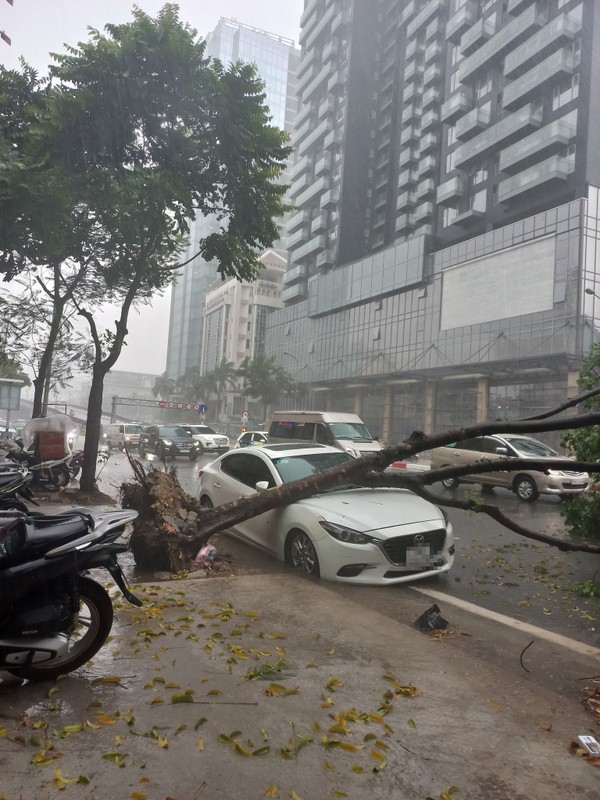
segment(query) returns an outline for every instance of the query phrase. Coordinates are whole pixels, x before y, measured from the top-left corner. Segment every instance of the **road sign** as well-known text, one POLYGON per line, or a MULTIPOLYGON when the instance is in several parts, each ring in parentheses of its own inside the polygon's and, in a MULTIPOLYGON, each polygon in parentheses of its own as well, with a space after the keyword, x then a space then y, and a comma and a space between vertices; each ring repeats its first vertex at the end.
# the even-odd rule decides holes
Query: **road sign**
POLYGON ((247 421, 249 417, 248 411, 243 411, 241 417, 242 417, 242 421, 247 421))

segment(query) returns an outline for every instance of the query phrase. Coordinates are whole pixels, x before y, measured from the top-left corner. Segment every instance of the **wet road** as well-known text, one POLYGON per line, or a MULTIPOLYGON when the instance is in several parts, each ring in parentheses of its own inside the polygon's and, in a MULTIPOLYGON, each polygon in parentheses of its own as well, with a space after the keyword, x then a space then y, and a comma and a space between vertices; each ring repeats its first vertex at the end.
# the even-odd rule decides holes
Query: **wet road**
MULTIPOLYGON (((523 538, 483 515, 447 509, 457 538, 455 567, 445 576, 386 588, 331 584, 330 588, 360 602, 362 600, 371 607, 387 611, 397 592, 412 591, 411 587, 432 589, 505 615, 600 647, 600 598, 581 597, 573 589, 578 583, 600 579, 600 560, 599 556, 577 553, 563 553, 552 547, 523 538)), ((541 497, 533 503, 523 503, 507 490, 498 489, 486 495, 486 500, 496 502, 502 510, 525 527, 558 536, 561 530, 560 501, 551 497, 541 497)), ((213 541, 221 551, 230 554, 239 570, 245 573, 286 572, 288 567, 225 534, 219 534, 213 541)), ((123 453, 113 452, 99 478, 100 489, 117 497, 119 484, 129 479, 130 469, 123 453)), ((179 458, 175 461, 179 479, 184 489, 194 496, 198 485, 198 469, 215 458, 214 454, 206 454, 194 462, 179 458)), ((440 498, 453 496, 445 490, 433 488, 440 498)), ((447 618, 452 613, 449 607, 445 612, 447 618)), ((473 490, 460 488, 459 492, 473 490)))

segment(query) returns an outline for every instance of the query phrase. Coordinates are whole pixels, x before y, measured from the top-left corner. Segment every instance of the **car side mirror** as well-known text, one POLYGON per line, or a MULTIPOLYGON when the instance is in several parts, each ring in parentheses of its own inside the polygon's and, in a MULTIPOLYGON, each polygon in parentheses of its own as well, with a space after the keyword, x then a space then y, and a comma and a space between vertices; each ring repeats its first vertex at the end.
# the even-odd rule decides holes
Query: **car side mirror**
POLYGON ((496 454, 502 455, 504 456, 508 456, 508 449, 505 447, 500 446, 502 447, 496 447, 496 451, 495 449, 496 454))
POLYGON ((269 482, 267 481, 258 481, 255 486, 257 491, 257 492, 261 492, 265 491, 269 489, 269 482))

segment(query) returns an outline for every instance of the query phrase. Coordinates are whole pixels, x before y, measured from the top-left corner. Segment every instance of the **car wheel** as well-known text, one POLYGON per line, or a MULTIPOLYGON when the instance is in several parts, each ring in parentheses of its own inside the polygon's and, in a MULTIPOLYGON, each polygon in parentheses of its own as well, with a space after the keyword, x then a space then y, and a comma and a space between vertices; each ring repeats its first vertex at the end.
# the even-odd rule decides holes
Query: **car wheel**
POLYGON ((200 505, 202 508, 209 509, 214 507, 212 502, 210 498, 208 496, 204 495, 200 498, 200 505))
POLYGON ((146 453, 145 448, 141 445, 139 445, 138 448, 139 457, 144 458, 146 453))
POLYGON ((198 444, 198 455, 203 455, 205 451, 203 444, 199 441, 198 444))
POLYGON ((446 489, 451 490, 458 488, 459 484, 459 480, 456 478, 447 478, 442 480, 442 484, 446 489))
POLYGON ((534 480, 527 476, 521 475, 516 477, 513 486, 513 490, 522 501, 529 502, 534 501, 540 495, 534 480))
POLYGON ((320 577, 320 569, 318 556, 312 541, 306 533, 297 529, 289 534, 288 557, 290 565, 310 576, 316 578, 320 577))
POLYGON ((190 452, 189 459, 191 461, 196 461, 198 456, 198 452, 192 452, 191 454, 190 452))

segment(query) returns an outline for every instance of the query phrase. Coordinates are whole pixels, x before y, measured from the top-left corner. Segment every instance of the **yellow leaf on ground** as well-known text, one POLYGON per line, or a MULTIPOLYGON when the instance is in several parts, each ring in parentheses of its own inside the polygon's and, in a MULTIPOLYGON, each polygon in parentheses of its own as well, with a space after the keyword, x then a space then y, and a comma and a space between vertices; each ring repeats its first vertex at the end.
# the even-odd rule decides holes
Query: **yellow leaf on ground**
POLYGON ((278 787, 274 785, 270 787, 264 795, 265 798, 275 797, 278 793, 278 787))
POLYGON ((204 745, 202 737, 201 737, 198 739, 197 746, 198 751, 204 751, 204 745))

